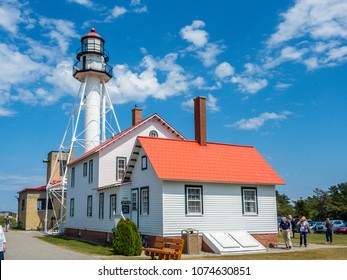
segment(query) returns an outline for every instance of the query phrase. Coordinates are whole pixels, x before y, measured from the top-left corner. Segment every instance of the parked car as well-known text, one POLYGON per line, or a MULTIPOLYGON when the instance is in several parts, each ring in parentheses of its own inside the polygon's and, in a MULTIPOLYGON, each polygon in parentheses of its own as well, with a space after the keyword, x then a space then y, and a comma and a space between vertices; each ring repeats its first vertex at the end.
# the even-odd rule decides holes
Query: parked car
POLYGON ((318 233, 326 232, 325 222, 317 222, 315 226, 315 232, 318 233))
POLYGON ((345 221, 341 220, 331 220, 332 224, 333 222, 333 227, 334 231, 339 228, 344 226, 346 223, 345 221))
POLYGON ((334 233, 339 234, 347 234, 347 224, 344 224, 344 225, 334 230, 334 233))
POLYGON ((318 223, 315 221, 308 220, 309 226, 309 232, 311 233, 315 233, 315 225, 318 223))

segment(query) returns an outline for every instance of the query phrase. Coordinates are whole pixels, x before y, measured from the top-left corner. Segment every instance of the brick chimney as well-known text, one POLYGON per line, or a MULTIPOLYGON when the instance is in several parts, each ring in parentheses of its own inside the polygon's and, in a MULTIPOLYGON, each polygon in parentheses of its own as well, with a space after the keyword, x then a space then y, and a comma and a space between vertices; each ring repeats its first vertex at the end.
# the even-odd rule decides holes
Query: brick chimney
POLYGON ((137 106, 136 104, 134 109, 132 109, 132 126, 136 125, 137 124, 142 121, 142 109, 137 107, 137 106))
POLYGON ((207 137, 206 130, 206 97, 204 96, 199 96, 195 98, 194 99, 194 115, 195 135, 195 140, 202 146, 206 146, 207 137))

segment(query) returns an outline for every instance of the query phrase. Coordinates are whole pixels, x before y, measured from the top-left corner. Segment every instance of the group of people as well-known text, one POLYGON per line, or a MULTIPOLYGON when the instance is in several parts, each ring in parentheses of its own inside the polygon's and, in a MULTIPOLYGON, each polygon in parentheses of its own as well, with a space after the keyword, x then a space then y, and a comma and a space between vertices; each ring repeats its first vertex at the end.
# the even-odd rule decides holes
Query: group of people
MULTIPOLYGON (((302 216, 300 220, 296 222, 293 219, 291 215, 286 216, 288 217, 282 217, 282 220, 279 225, 279 231, 283 233, 282 234, 287 250, 292 248, 292 244, 291 237, 295 238, 294 237, 295 232, 294 230, 296 226, 299 226, 300 238, 300 248, 304 244, 305 247, 307 247, 307 236, 309 232, 309 224, 305 216, 302 216)), ((332 244, 333 225, 329 219, 328 217, 325 222, 326 229, 326 238, 327 244, 332 244)))
MULTIPOLYGON (((4 231, 1 225, 0 226, 0 260, 4 260, 4 255, 6 251, 7 247, 6 244, 6 240, 5 236, 4 231)), ((4 220, 5 228, 5 230, 7 233, 10 225, 10 220, 8 216, 6 216, 4 220)))

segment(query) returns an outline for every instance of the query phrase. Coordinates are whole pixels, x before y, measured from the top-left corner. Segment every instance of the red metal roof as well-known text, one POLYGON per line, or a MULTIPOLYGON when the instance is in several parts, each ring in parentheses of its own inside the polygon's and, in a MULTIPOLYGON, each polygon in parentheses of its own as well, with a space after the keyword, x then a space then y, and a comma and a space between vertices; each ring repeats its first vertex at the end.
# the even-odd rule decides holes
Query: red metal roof
POLYGON ((103 39, 98 33, 97 34, 95 28, 91 28, 90 32, 82 37, 82 38, 89 37, 97 37, 103 39))
POLYGON ((273 185, 278 184, 283 185, 285 183, 253 146, 247 146, 213 143, 209 143, 205 146, 201 146, 195 141, 142 137, 137 137, 155 171, 159 179, 166 180, 192 181, 207 182, 239 183, 248 184, 266 184, 273 185))
POLYGON ((27 191, 44 191, 46 190, 46 186, 39 186, 41 187, 31 188, 26 188, 18 192, 19 193, 21 193, 27 191))
POLYGON ((176 130, 172 127, 163 119, 158 115, 156 113, 152 115, 143 120, 137 124, 132 126, 108 139, 102 143, 87 152, 76 158, 72 160, 67 164, 68 166, 88 157, 89 156, 94 154, 128 133, 150 120, 154 118, 158 118, 158 121, 162 121, 164 125, 167 125, 170 129, 176 133, 179 138, 185 139, 183 135, 182 135, 176 130))

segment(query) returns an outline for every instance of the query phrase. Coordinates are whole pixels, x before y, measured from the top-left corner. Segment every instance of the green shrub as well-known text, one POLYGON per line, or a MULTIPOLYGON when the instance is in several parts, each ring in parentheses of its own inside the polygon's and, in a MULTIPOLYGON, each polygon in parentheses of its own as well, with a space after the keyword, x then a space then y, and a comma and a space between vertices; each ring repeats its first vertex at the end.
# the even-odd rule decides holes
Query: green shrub
POLYGON ((117 225, 117 228, 113 230, 114 234, 113 247, 115 254, 119 255, 132 256, 136 256, 141 255, 142 248, 142 244, 139 232, 136 225, 130 220, 128 219, 126 220, 120 220, 117 225))

